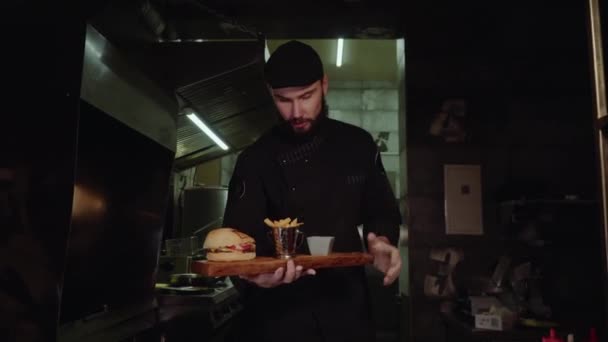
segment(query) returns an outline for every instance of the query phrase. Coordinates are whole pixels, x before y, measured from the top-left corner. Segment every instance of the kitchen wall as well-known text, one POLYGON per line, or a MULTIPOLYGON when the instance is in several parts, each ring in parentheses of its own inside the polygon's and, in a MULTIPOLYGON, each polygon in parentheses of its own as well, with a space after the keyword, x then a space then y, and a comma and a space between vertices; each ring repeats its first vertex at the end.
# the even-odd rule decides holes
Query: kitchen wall
POLYGON ((336 81, 330 83, 327 99, 331 118, 349 123, 367 130, 375 139, 382 139, 382 144, 386 147, 386 151, 382 152, 382 160, 396 197, 400 197, 400 190, 399 139, 399 99, 397 86, 391 82, 381 81, 336 81))

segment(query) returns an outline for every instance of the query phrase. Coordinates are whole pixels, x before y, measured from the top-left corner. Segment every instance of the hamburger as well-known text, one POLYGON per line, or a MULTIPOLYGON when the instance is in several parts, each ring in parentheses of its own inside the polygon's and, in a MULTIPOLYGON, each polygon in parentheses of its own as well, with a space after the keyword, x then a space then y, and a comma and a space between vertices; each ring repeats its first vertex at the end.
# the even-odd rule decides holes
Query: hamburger
POLYGON ((207 260, 212 261, 235 261, 250 260, 256 258, 255 244, 255 240, 248 235, 232 228, 218 228, 209 232, 206 237, 203 246, 203 250, 206 252, 207 260))

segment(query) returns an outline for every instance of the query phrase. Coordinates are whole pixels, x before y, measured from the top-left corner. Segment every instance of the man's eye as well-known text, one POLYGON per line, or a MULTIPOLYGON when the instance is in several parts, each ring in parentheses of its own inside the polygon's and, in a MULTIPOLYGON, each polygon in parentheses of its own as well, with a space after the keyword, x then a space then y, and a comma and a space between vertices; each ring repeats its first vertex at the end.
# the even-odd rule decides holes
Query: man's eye
POLYGON ((308 94, 304 94, 302 97, 302 99, 307 99, 311 98, 312 94, 310 93, 306 93, 308 94))

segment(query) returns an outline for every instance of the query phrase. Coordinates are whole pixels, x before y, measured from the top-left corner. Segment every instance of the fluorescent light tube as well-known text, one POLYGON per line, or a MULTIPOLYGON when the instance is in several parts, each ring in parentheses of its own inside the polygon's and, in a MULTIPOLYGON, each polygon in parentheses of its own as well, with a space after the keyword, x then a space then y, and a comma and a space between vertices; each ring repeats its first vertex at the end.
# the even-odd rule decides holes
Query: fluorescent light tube
POLYGON ((342 38, 339 38, 338 41, 336 66, 341 68, 343 56, 343 48, 344 42, 342 38))
POLYGON ((211 139, 221 148, 224 150, 228 150, 229 148, 207 125, 205 125, 195 113, 189 113, 191 114, 187 114, 187 117, 198 127, 211 139))

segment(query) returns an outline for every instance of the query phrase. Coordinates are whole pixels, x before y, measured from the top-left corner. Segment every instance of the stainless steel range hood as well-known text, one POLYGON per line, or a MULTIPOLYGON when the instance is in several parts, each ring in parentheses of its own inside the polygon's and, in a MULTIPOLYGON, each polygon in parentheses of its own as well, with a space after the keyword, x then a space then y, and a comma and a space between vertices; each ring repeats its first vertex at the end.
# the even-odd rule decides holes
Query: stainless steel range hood
POLYGON ((82 96, 87 101, 176 151, 175 170, 182 170, 242 149, 249 145, 274 123, 278 116, 263 79, 264 43, 257 39, 195 41, 148 42, 122 41, 115 44, 106 39, 94 27, 89 27, 85 55, 85 67, 83 79, 82 96), (192 107, 206 124, 231 147, 228 151, 222 150, 186 117, 179 114, 184 106, 192 107))
MULTIPOLYGON (((309 4, 294 5, 290 2, 207 1, 181 0, 143 0, 138 2, 126 1, 111 1, 90 20, 92 24, 129 62, 121 71, 140 70, 165 93, 159 97, 148 91, 146 101, 156 101, 169 96, 177 132, 174 141, 177 157, 175 165, 177 169, 184 169, 241 149, 253 141, 274 122, 277 115, 261 78, 261 67, 264 61, 264 45, 259 33, 274 38, 327 38, 339 36, 377 38, 395 35, 402 25, 394 6, 365 0, 354 7, 350 1, 330 6, 322 14, 309 4), (227 152, 221 150, 185 117, 181 117, 178 113, 182 105, 193 106, 201 117, 232 148, 227 152), (349 18, 339 15, 345 11, 350 12, 349 18), (317 25, 309 25, 313 20, 317 25)), ((137 124, 148 125, 151 114, 143 107, 122 106, 130 116, 137 116, 137 124)), ((122 101, 130 101, 121 97, 96 94, 104 99, 109 107, 116 107, 122 101)), ((86 89, 88 96, 100 89, 90 83, 86 89)))
POLYGON ((217 133, 230 147, 229 152, 221 149, 189 120, 183 115, 178 118, 178 126, 176 164, 178 168, 185 168, 201 162, 243 149, 257 139, 261 133, 273 125, 277 117, 273 103, 263 80, 263 64, 256 61, 209 78, 178 88, 176 94, 180 103, 195 110, 201 119, 217 133))
POLYGON ((80 95, 82 99, 118 120, 161 144, 173 151, 176 147, 176 132, 175 115, 178 107, 174 99, 165 92, 146 75, 132 65, 118 49, 95 29, 91 26, 87 26, 84 55, 81 89, 80 95))

